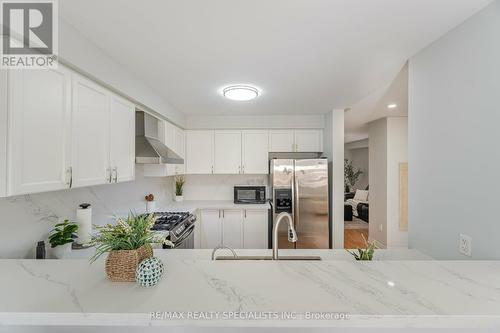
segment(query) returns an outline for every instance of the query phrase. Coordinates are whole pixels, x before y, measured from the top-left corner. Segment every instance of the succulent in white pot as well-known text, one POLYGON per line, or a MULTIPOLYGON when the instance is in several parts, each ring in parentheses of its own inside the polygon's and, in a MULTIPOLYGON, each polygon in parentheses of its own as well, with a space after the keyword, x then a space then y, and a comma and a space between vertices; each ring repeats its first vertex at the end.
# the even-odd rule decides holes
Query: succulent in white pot
POLYGON ((178 202, 182 202, 184 198, 183 197, 183 187, 185 183, 185 178, 181 176, 179 176, 175 178, 175 201, 178 202))
POLYGON ((54 228, 49 235, 49 242, 51 246, 52 250, 52 254, 54 258, 60 259, 64 258, 64 256, 70 252, 72 244, 77 237, 76 233, 78 229, 78 224, 73 223, 66 219, 61 223, 56 224, 54 228))

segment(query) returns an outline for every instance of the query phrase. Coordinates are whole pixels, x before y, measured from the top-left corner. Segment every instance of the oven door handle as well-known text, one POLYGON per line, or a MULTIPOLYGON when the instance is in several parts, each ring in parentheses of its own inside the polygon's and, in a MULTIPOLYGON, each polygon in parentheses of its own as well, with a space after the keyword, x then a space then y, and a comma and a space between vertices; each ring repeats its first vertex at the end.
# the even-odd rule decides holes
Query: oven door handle
POLYGON ((182 244, 194 231, 194 229, 195 225, 193 224, 185 231, 187 232, 184 232, 183 236, 174 243, 174 248, 176 248, 182 244))

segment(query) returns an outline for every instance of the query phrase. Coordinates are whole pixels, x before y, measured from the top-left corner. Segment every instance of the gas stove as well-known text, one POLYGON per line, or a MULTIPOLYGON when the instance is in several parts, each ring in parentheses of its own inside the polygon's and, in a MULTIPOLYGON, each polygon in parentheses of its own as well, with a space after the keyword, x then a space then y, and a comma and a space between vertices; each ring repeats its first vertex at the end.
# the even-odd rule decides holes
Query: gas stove
POLYGON ((152 228, 153 231, 163 234, 168 239, 173 242, 176 248, 192 248, 189 243, 193 242, 193 238, 194 224, 196 220, 196 216, 188 212, 156 212, 154 215, 156 219, 154 226, 152 228))

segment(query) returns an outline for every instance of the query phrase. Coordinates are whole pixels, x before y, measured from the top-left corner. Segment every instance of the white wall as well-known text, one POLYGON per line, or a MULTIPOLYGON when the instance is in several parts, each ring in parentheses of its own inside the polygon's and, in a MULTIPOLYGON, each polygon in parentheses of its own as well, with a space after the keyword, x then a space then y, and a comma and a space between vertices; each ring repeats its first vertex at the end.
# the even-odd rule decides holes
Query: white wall
POLYGON ((325 124, 325 120, 324 115, 303 115, 249 116, 211 116, 189 115, 186 118, 186 128, 193 129, 251 129, 262 128, 266 129, 293 128, 324 128, 325 124))
POLYGON ((399 206, 400 187, 399 180, 399 169, 400 163, 407 162, 408 117, 390 117, 380 119, 369 124, 369 180, 370 190, 369 199, 370 203, 369 218, 369 238, 375 240, 389 248, 404 248, 408 247, 407 232, 399 230, 400 217, 399 206))
MULTIPOLYGON (((59 57, 63 63, 68 65, 74 68, 127 97, 137 103, 146 106, 146 109, 154 111, 181 127, 185 126, 185 115, 174 108, 155 91, 150 87, 142 83, 140 79, 123 66, 116 62, 69 24, 61 18, 59 20, 59 57)), ((131 40, 131 47, 137 47, 131 40)))
POLYGON ((145 209, 144 196, 150 193, 154 193, 159 208, 172 202, 173 185, 172 178, 142 178, 139 166, 137 170, 136 181, 117 184, 112 184, 27 195, 4 198, 0 198, 1 227, 0 238, 0 258, 33 258, 36 241, 45 240, 47 248, 49 248, 46 237, 55 224, 65 218, 74 219, 76 214, 76 209, 79 204, 86 202, 92 204, 93 214, 93 224, 100 224, 110 223, 114 221, 114 216, 126 216, 131 210, 141 214, 145 209))
POLYGON ((387 248, 408 248, 408 232, 399 229, 400 215, 400 164, 408 161, 408 117, 389 117, 387 120, 387 199, 387 248))
POLYGON ((410 60, 409 153, 409 245, 438 259, 469 259, 458 253, 459 233, 472 236, 472 259, 500 259, 499 237, 500 233, 500 219, 498 214, 500 179, 500 130, 500 1, 495 1, 485 9, 418 54, 410 60))
MULTIPOLYGON (((187 200, 234 200, 234 194, 233 187, 236 185, 268 185, 268 175, 185 175, 186 182, 184 188, 184 198, 187 200)), ((268 193, 265 194, 269 197, 268 193)))
POLYGON ((370 176, 369 181, 370 190, 369 195, 369 240, 375 240, 384 245, 387 245, 387 235, 386 231, 387 227, 387 119, 383 118, 369 124, 369 172, 370 176))
POLYGON ((332 219, 332 230, 333 248, 341 249, 344 248, 344 158, 344 110, 333 110, 325 115, 324 121, 325 127, 323 136, 324 144, 324 156, 327 157, 329 163, 330 193, 330 219, 332 219))

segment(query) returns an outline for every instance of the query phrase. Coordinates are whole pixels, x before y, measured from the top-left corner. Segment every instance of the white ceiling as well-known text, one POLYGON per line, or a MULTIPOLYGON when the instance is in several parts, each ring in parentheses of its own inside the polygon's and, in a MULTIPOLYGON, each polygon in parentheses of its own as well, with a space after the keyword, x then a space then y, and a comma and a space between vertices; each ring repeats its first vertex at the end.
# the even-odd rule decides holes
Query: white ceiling
POLYGON ((347 143, 368 138, 368 123, 377 119, 388 117, 408 116, 408 64, 405 64, 392 82, 376 90, 355 104, 345 112, 345 141, 347 143), (396 104, 397 108, 388 108, 388 104, 396 104))
POLYGON ((281 114, 320 114, 336 108, 348 107, 385 86, 394 78, 408 58, 483 7, 492 0, 251 0, 179 0, 175 1, 157 0, 60 0, 60 14, 64 19, 117 61, 128 68, 181 112, 188 114, 246 115, 281 114), (262 95, 256 100, 249 102, 237 102, 226 100, 219 95, 219 88, 235 83, 251 83, 262 89, 262 95))

